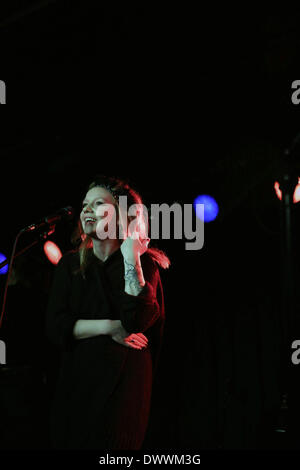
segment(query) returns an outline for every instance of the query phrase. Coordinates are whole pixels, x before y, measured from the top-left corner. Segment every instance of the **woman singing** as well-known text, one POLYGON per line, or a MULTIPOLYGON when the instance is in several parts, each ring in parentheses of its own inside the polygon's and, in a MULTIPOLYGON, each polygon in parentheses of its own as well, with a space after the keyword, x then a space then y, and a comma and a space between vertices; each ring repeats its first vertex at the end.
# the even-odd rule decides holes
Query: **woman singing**
POLYGON ((63 449, 141 449, 146 432, 150 410, 152 382, 161 346, 165 318, 163 292, 158 267, 168 268, 170 262, 166 255, 158 249, 148 247, 149 240, 143 229, 145 220, 140 211, 136 217, 127 215, 126 225, 119 203, 120 196, 126 196, 128 208, 133 204, 142 205, 141 197, 127 184, 119 179, 100 176, 95 179, 89 187, 83 201, 79 224, 81 242, 79 250, 64 254, 56 268, 48 305, 46 326, 48 338, 61 349, 61 366, 50 418, 51 435, 54 448, 63 449), (105 208, 115 208, 117 236, 105 238, 101 236, 107 229, 103 222, 109 220, 104 217, 105 208))

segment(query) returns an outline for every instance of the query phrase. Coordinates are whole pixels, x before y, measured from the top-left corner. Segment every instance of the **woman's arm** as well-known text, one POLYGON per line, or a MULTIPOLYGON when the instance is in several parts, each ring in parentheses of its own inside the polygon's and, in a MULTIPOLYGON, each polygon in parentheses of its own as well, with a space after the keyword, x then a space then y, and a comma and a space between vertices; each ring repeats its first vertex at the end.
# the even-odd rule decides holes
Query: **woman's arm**
POLYGON ((100 335, 108 335, 113 336, 115 333, 121 325, 121 320, 99 319, 94 319, 88 320, 84 319, 80 319, 76 321, 73 330, 73 335, 75 339, 84 339, 94 337, 100 335))
POLYGON ((157 297, 157 287, 159 279, 159 274, 157 266, 148 259, 144 259, 142 265, 141 257, 148 249, 149 238, 141 239, 135 234, 131 236, 127 237, 121 245, 122 256, 123 254, 125 286, 120 314, 122 325, 128 333, 133 333, 144 332, 149 328, 157 321, 161 314, 161 309, 157 297), (146 271, 144 271, 146 261, 146 271))
POLYGON ((69 255, 65 255, 61 259, 56 268, 48 303, 45 321, 45 332, 50 341, 63 350, 67 350, 72 347, 72 343, 80 339, 90 338, 100 335, 109 335, 115 341, 130 347, 137 349, 146 346, 147 340, 140 332, 138 337, 134 337, 136 343, 128 345, 126 341, 129 334, 124 328, 120 320, 102 319, 83 319, 80 313, 75 314, 70 311, 69 301, 71 289, 71 282, 69 268, 69 255))
POLYGON ((80 313, 73 314, 70 309, 69 301, 71 293, 71 269, 70 265, 72 254, 67 254, 61 259, 56 268, 49 298, 46 315, 46 333, 49 339, 55 344, 64 350, 69 349, 72 345, 73 341, 93 337, 100 335, 108 335, 112 336, 120 328, 121 324, 120 320, 103 319, 83 319, 80 313))
POLYGON ((102 320, 77 320, 74 326, 73 333, 74 337, 79 340, 94 337, 100 335, 110 335, 114 341, 118 343, 128 347, 132 349, 142 349, 146 348, 148 344, 148 340, 142 333, 129 335, 123 327, 120 320, 100 319, 102 320))
POLYGON ((145 284, 140 258, 139 256, 137 259, 128 259, 124 258, 124 271, 125 287, 125 291, 127 294, 137 296, 141 292, 143 287, 145 284))
POLYGON ((144 277, 140 258, 142 254, 146 252, 148 247, 149 239, 145 239, 141 240, 134 234, 128 237, 121 245, 121 251, 123 256, 124 266, 125 292, 130 295, 137 296, 139 295, 145 285, 145 281, 144 277))

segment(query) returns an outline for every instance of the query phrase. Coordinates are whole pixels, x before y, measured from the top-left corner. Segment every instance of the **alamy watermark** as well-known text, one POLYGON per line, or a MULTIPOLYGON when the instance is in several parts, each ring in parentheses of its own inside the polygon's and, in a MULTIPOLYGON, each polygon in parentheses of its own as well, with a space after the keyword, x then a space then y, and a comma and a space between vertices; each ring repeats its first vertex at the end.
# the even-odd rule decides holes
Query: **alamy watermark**
POLYGON ((0 104, 6 104, 6 86, 4 81, 0 80, 0 104))
POLYGON ((293 80, 291 87, 294 91, 291 96, 292 103, 295 105, 296 105, 300 104, 300 80, 295 80, 294 82, 293 80))
POLYGON ((5 363, 6 365, 6 345, 4 341, 0 340, 0 364, 4 365, 5 363))
POLYGON ((299 365, 300 363, 300 340, 295 340, 292 344, 292 349, 296 349, 295 350, 292 355, 291 359, 293 364, 295 365, 299 365))
POLYGON ((161 204, 151 204, 150 213, 150 218, 146 206, 142 204, 134 204, 127 208, 127 196, 119 196, 118 206, 119 220, 120 224, 117 223, 117 216, 114 204, 104 203, 97 207, 96 212, 97 220, 87 214, 84 217, 85 224, 97 222, 96 229, 96 233, 99 239, 103 240, 108 238, 113 239, 125 239, 128 233, 133 237, 148 238, 154 240, 163 239, 167 240, 172 238, 177 239, 186 239, 185 250, 201 250, 204 244, 204 204, 197 204, 195 213, 192 204, 184 204, 183 206, 178 203, 173 203, 171 206, 165 203, 161 204))

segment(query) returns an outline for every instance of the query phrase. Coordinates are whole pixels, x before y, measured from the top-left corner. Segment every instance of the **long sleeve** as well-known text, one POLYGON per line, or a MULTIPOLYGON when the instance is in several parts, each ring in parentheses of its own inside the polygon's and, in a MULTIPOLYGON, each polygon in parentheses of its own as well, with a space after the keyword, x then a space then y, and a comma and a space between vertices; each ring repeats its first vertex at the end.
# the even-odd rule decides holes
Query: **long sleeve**
POLYGON ((162 305, 160 305, 157 290, 160 284, 160 277, 158 268, 152 260, 149 261, 143 264, 143 272, 145 280, 145 284, 138 296, 129 295, 125 292, 123 293, 120 316, 122 324, 126 331, 131 334, 132 333, 144 332, 152 326, 153 326, 162 314, 162 305))
POLYGON ((55 269, 54 276, 50 293, 46 314, 46 334, 50 341, 63 350, 69 349, 75 339, 73 336, 73 330, 75 323, 80 317, 71 311, 69 302, 71 286, 71 274, 69 268, 69 255, 65 255, 61 259, 55 269))

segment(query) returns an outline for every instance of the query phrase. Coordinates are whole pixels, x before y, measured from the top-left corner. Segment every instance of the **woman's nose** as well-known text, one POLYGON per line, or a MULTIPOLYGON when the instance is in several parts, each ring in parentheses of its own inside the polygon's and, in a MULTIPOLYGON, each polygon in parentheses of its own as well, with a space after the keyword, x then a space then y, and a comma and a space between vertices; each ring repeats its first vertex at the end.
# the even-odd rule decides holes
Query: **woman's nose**
POLYGON ((89 205, 86 205, 84 208, 83 212, 86 213, 87 212, 91 212, 92 210, 89 205))

